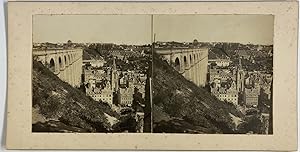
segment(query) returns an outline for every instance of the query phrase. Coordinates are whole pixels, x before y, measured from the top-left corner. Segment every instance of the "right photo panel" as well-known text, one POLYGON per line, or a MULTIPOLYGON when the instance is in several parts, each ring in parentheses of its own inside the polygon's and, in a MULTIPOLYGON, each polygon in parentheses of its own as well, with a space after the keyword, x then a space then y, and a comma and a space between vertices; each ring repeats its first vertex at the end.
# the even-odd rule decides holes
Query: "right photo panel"
POLYGON ((272 99, 273 81, 273 45, 274 17, 271 15, 153 15, 152 21, 153 29, 153 58, 151 87, 152 91, 152 121, 153 132, 158 133, 186 133, 209 134, 273 134, 272 99))

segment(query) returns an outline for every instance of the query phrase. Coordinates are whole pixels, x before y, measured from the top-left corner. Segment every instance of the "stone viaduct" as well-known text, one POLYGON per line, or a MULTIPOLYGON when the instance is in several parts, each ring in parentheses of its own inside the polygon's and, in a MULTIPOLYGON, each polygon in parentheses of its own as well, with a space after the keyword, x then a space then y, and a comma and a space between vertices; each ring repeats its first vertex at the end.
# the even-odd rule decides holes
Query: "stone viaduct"
POLYGON ((167 48, 159 48, 155 49, 156 53, 157 53, 163 56, 167 61, 172 66, 187 79, 193 82, 198 86, 205 86, 207 77, 208 54, 208 48, 204 47, 200 47, 202 48, 171 48, 173 49, 167 48))
POLYGON ((52 49, 53 48, 44 50, 38 49, 33 49, 33 56, 37 58, 38 61, 40 61, 56 75, 62 80, 68 83, 74 87, 79 87, 81 82, 82 66, 82 59, 83 51, 81 48, 67 49, 58 48, 52 49))

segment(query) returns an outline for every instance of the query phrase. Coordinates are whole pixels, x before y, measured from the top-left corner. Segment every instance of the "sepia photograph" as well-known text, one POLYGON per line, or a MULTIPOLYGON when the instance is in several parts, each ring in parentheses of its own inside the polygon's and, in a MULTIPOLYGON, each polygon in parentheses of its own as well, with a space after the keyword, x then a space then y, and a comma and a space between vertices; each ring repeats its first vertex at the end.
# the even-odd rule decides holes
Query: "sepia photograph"
POLYGON ((222 134, 272 134, 272 92, 273 70, 273 15, 154 15, 154 33, 155 37, 153 61, 153 116, 154 132, 181 133, 222 134))
POLYGON ((33 55, 32 84, 33 88, 32 115, 32 132, 95 132, 112 133, 116 132, 153 133, 185 133, 208 134, 272 134, 272 93, 273 71, 273 15, 268 15, 35 15, 33 21, 33 55))
POLYGON ((297 71, 298 13, 297 2, 135 2, 10 2, 8 12, 8 73, 6 145, 8 149, 32 149, 113 150, 219 150, 292 151, 297 150, 297 71))
POLYGON ((144 128, 144 114, 145 102, 149 100, 149 76, 151 72, 150 66, 152 53, 151 50, 151 17, 148 15, 40 15, 34 16, 33 35, 33 99, 32 132, 143 132, 144 128))

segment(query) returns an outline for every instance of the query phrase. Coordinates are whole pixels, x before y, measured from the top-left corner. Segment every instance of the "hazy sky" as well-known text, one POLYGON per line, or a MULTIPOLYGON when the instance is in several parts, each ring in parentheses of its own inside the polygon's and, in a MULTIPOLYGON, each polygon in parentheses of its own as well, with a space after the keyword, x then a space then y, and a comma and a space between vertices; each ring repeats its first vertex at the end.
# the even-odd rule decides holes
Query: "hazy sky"
POLYGON ((156 34, 156 40, 164 41, 168 40, 181 41, 193 41, 193 39, 197 39, 199 41, 212 42, 210 41, 229 42, 251 43, 260 44, 273 44, 273 15, 175 15, 160 15, 158 16, 154 16, 154 31, 156 34))
POLYGON ((109 43, 111 42, 119 44, 138 44, 151 43, 151 15, 35 15, 33 21, 33 42, 67 42, 69 39, 73 42, 100 42, 109 43))
MULTIPOLYGON (((119 44, 121 43, 128 44, 147 44, 151 42, 151 15, 51 15, 39 15, 34 16, 33 25, 33 42, 65 42, 69 39, 74 42, 111 42, 119 44)), ((156 41, 181 41, 190 42, 196 39, 199 41, 209 42, 213 41, 226 42, 235 42, 261 44, 273 44, 273 15, 154 15, 154 32, 156 35, 156 41)))

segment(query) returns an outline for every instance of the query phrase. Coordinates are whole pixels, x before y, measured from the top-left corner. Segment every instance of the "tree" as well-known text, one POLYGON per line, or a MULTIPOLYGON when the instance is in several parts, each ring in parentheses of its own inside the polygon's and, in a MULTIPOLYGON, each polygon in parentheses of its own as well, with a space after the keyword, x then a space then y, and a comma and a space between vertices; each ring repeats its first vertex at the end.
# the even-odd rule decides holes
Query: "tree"
POLYGON ((198 40, 196 39, 193 40, 193 45, 196 46, 199 44, 198 40))
POLYGON ((67 41, 67 45, 68 47, 72 46, 72 41, 70 40, 67 41))
POLYGON ((249 116, 245 120, 245 122, 241 123, 238 127, 238 132, 241 133, 247 133, 252 132, 256 134, 260 134, 262 133, 262 129, 261 129, 263 124, 262 123, 259 118, 259 115, 257 114, 249 116))
POLYGON ((138 89, 136 87, 134 88, 133 101, 133 106, 132 104, 133 109, 137 112, 139 106, 141 106, 141 104, 144 104, 144 99, 142 97, 142 93, 140 93, 138 89))

